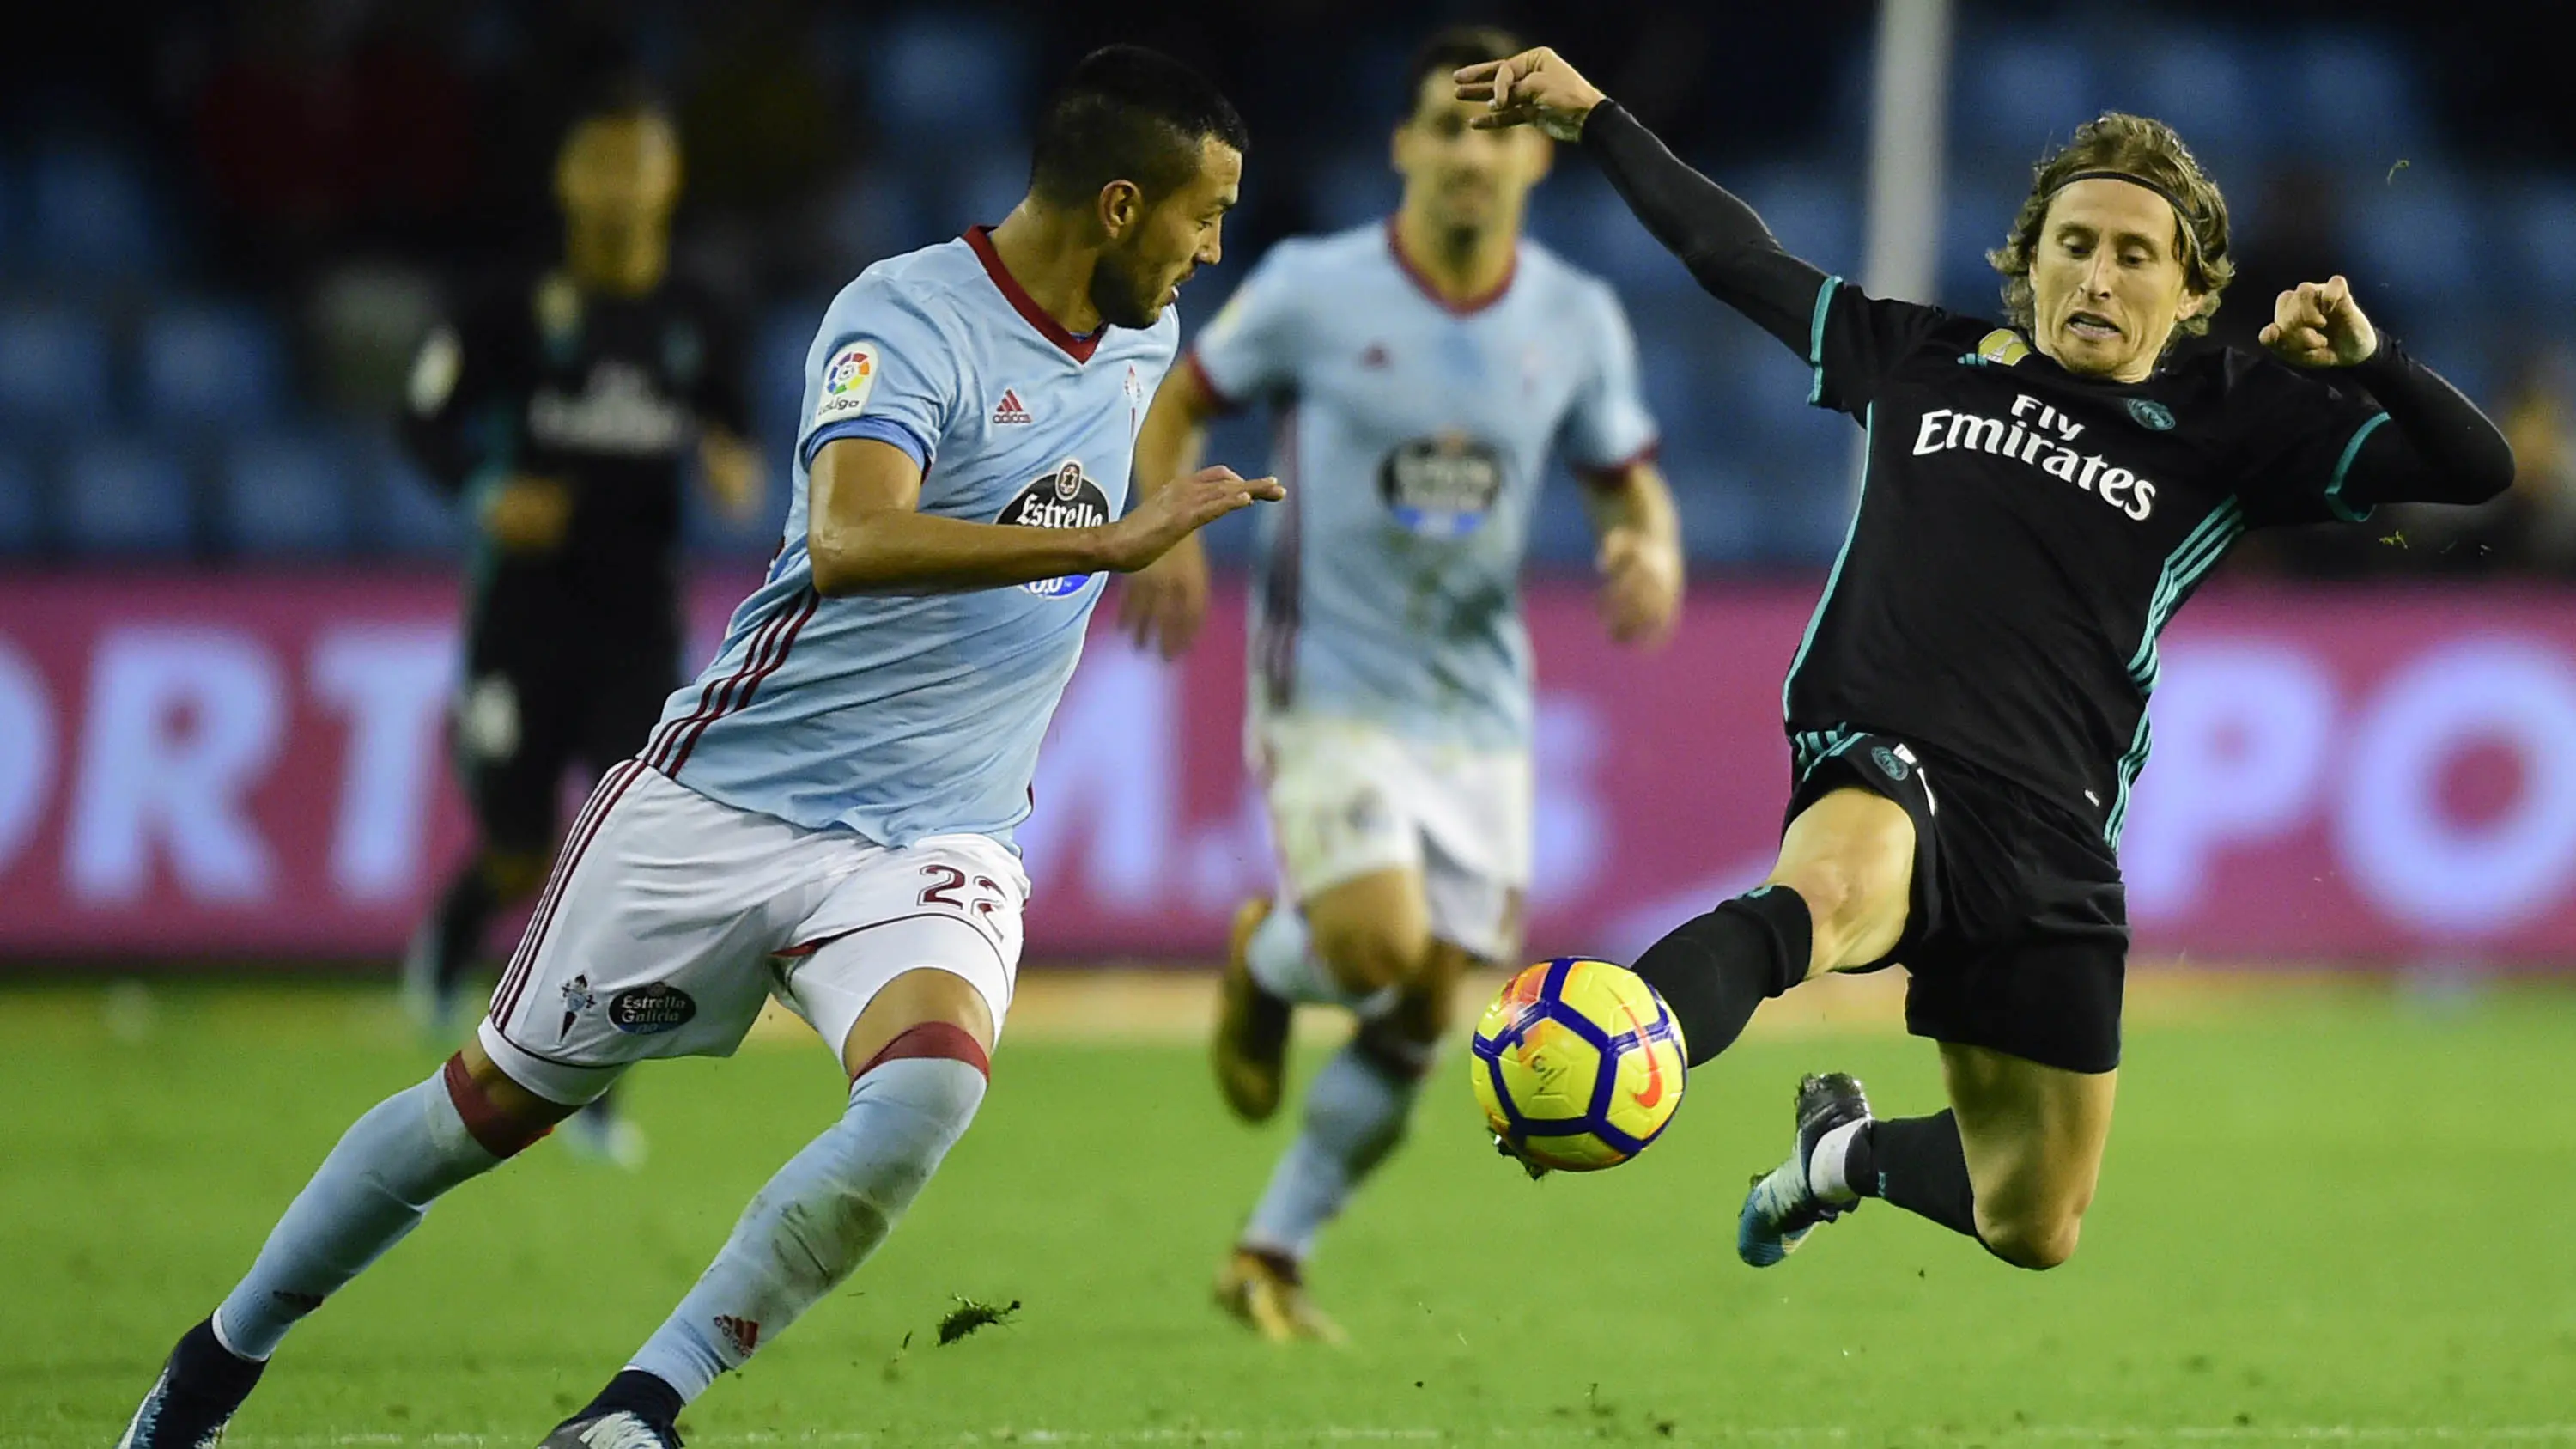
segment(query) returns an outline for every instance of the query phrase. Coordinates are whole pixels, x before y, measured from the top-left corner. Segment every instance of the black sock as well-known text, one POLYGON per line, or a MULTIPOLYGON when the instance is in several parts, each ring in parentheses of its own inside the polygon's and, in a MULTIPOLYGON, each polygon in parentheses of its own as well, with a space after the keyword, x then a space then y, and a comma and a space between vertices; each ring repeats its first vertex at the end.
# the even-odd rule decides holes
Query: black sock
POLYGON ((498 898, 487 879, 480 860, 469 862, 452 881, 438 905, 432 949, 437 985, 443 990, 453 986, 481 948, 490 920, 498 905, 498 898))
POLYGON ((686 1404, 678 1391, 658 1376, 639 1369, 629 1368, 618 1373, 589 1404, 573 1416, 576 1421, 620 1410, 630 1411, 650 1423, 665 1426, 672 1425, 686 1404))
POLYGON ((1855 1137, 1845 1162, 1846 1180, 1863 1196, 1876 1197, 1975 1239, 1974 1191, 1954 1114, 1946 1110, 1930 1117, 1874 1121, 1855 1137))
POLYGON ((1633 969, 1662 995, 1682 1029, 1689 1065, 1696 1066, 1718 1055, 1736 1039, 1762 1000, 1782 994, 1806 978, 1812 947, 1812 925, 1806 902, 1791 888, 1773 884, 1730 900, 1674 929, 1641 955, 1633 969))

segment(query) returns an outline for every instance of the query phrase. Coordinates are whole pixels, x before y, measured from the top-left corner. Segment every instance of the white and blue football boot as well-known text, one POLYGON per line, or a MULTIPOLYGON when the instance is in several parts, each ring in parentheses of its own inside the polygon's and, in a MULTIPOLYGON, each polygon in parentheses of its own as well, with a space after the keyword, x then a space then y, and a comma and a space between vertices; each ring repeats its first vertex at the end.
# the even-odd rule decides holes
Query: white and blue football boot
POLYGON ((174 1347, 163 1369, 118 1442, 117 1449, 210 1449, 219 1443, 230 1419, 260 1378, 266 1362, 240 1359, 217 1341, 210 1318, 190 1329, 174 1347))
POLYGON ((673 1426, 655 1422, 632 1410, 623 1408, 576 1418, 559 1425, 542 1440, 539 1449, 678 1449, 682 1442, 673 1426))
POLYGON ((1803 1077, 1796 1098, 1797 1129, 1791 1157, 1777 1168, 1755 1177, 1741 1210, 1738 1226, 1738 1254, 1744 1263, 1757 1268, 1775 1266, 1802 1243, 1814 1227, 1855 1209, 1858 1201, 1834 1203, 1822 1199, 1813 1189, 1809 1166, 1819 1141, 1831 1130, 1870 1118, 1870 1109, 1860 1082, 1845 1073, 1824 1073, 1803 1077))

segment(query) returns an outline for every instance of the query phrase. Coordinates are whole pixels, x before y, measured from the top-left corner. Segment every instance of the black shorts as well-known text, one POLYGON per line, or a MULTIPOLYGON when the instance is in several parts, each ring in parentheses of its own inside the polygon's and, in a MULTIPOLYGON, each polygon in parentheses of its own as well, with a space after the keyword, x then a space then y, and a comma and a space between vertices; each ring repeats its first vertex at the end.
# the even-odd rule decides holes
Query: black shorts
POLYGON ((1893 952, 1866 970, 1899 963, 1910 973, 1906 1025, 1912 1035, 1987 1048, 2070 1071, 2099 1074, 2116 1068, 2120 1059, 2120 1014, 2129 937, 2116 855, 2083 821, 2041 797, 1977 767, 1885 734, 1844 730, 1792 734, 1794 785, 1784 825, 1834 789, 1857 787, 1896 802, 1912 818, 1918 841, 1908 922, 1893 952))
POLYGON ((540 854, 552 849, 565 775, 576 765, 593 778, 642 749, 677 685, 677 643, 659 629, 637 637, 610 626, 587 632, 554 627, 514 628, 508 619, 478 620, 469 637, 465 675, 450 716, 452 754, 486 848, 540 854))

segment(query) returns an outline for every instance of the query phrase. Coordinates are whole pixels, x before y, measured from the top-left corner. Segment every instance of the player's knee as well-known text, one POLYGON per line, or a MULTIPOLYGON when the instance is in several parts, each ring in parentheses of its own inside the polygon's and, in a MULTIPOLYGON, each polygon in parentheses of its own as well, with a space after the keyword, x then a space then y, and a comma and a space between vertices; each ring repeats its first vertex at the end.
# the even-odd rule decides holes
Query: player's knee
POLYGON ((1811 962, 1828 968, 1843 963, 1861 929, 1865 892, 1857 873, 1845 862, 1829 857, 1800 861, 1793 865, 1785 862, 1768 879, 1795 892, 1808 908, 1811 935, 1811 962))
POLYGON ((548 855, 544 850, 494 847, 485 850, 481 856, 479 868, 486 886, 500 901, 510 902, 522 899, 534 893, 542 884, 548 863, 548 855))
POLYGON ((843 1067, 854 1084, 885 1062, 924 1057, 950 1057, 972 1066, 978 1074, 989 1076, 989 1050, 997 1030, 993 1012, 981 990, 960 974, 936 967, 921 967, 899 975, 878 990, 846 1032, 842 1044, 843 1067))
POLYGON ((2061 1265, 2073 1257, 2080 1238, 2081 1208, 2050 1209, 1989 1214, 1981 1205, 1976 1215, 1979 1238, 1993 1255, 2015 1266, 2042 1272, 2061 1265))
POLYGON ((1309 920, 1314 948, 1330 967, 1337 982, 1353 992, 1370 993, 1411 984, 1421 974, 1432 944, 1426 932, 1408 931, 1377 920, 1309 920))
POLYGON ((481 1048, 479 1043, 470 1042, 446 1062, 442 1076, 451 1103, 474 1141, 494 1157, 507 1160, 547 1134, 556 1124, 579 1109, 577 1104, 557 1103, 537 1094, 508 1076, 481 1048))
POLYGON ((1889 883, 1870 867, 1832 855, 1783 864, 1769 880, 1795 891, 1808 908, 1811 934, 1811 972, 1866 964, 1892 947, 1904 921, 1903 897, 1890 898, 1889 883))

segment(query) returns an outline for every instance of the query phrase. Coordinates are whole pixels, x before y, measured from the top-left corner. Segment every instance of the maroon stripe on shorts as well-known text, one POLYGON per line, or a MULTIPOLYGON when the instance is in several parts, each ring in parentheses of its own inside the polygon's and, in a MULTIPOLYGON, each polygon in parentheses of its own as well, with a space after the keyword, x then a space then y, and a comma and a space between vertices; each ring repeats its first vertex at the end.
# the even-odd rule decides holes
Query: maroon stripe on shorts
POLYGON ((491 1017, 504 1031, 525 987, 568 880, 618 800, 645 768, 640 759, 623 761, 603 778, 559 853, 539 902, 504 978, 494 996, 491 1017))

